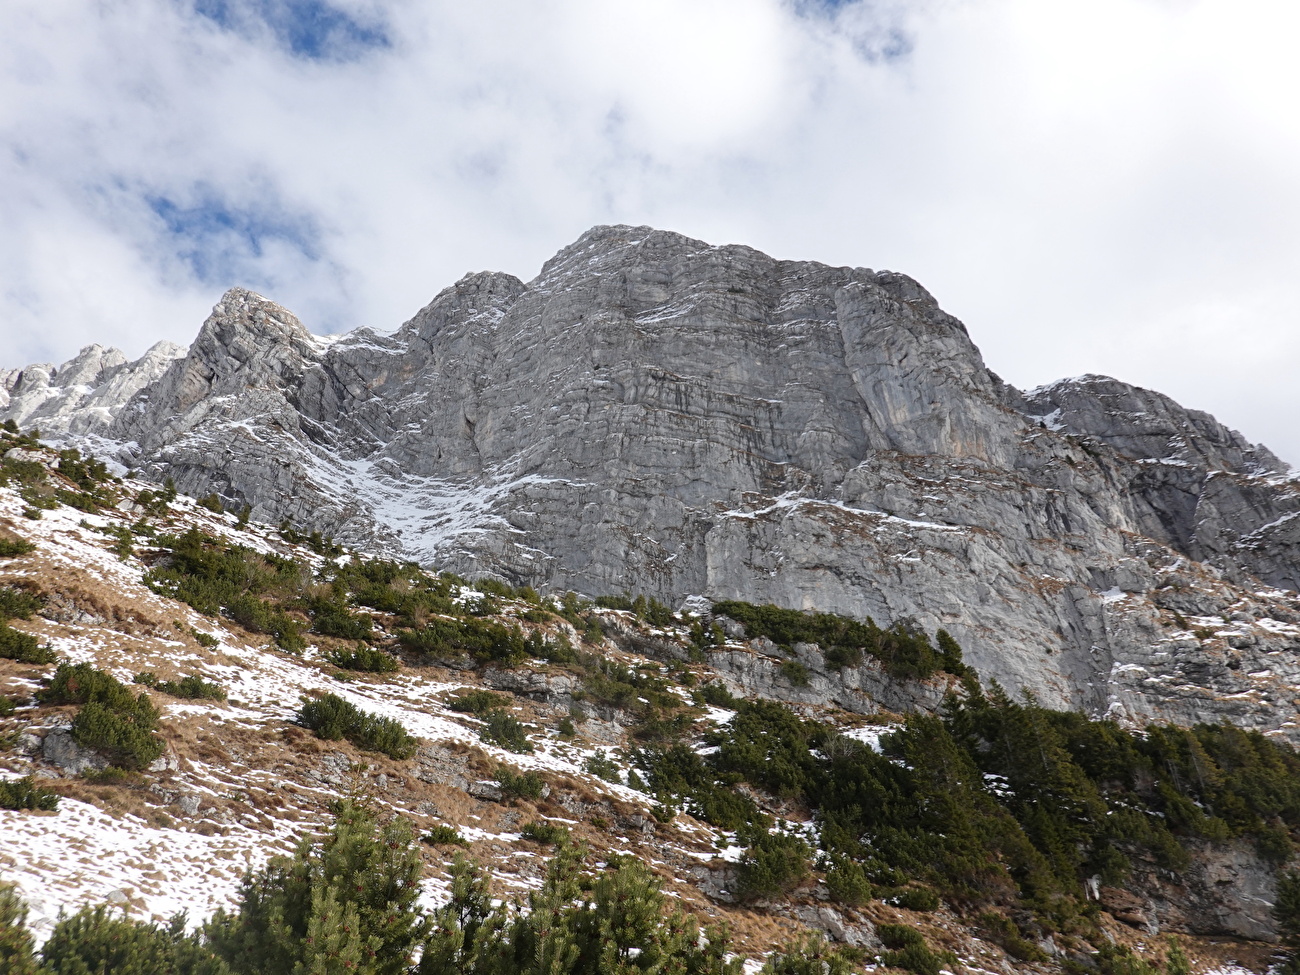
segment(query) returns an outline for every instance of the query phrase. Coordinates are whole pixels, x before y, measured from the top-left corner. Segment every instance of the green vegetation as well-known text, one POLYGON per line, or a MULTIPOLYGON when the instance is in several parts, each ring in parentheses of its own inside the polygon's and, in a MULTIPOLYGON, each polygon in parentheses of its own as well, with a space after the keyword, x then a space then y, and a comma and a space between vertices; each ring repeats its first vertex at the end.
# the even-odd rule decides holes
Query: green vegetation
POLYGON ((524 825, 520 831, 522 836, 540 844, 559 846, 566 846, 571 842, 572 838, 570 831, 566 825, 536 821, 532 821, 524 825))
POLYGON ((110 675, 86 663, 76 664, 60 663, 48 687, 37 693, 37 700, 44 704, 81 704, 72 724, 72 736, 78 744, 97 751, 115 765, 129 769, 143 768, 159 757, 164 749, 163 741, 154 734, 159 716, 146 694, 133 695, 129 689, 110 675))
POLYGON ((236 975, 262 975, 266 973, 355 973, 359 975, 404 975, 427 927, 418 907, 420 861, 410 824, 400 817, 381 827, 372 811, 347 801, 337 806, 335 823, 325 839, 314 842, 305 836, 293 857, 277 857, 259 872, 246 875, 235 912, 218 911, 205 928, 207 943, 236 975))
POLYGON ((482 714, 490 710, 508 707, 511 700, 506 696, 481 689, 467 689, 454 698, 447 701, 447 707, 451 710, 459 713, 482 714))
POLYGON ((14 629, 0 622, 0 658, 13 660, 20 663, 37 664, 49 664, 55 661, 56 655, 50 647, 40 645, 36 637, 14 629))
POLYGON ((503 763, 498 767, 497 780, 503 799, 510 801, 521 799, 537 800, 541 798, 545 790, 545 783, 540 774, 533 772, 518 772, 503 763))
POLYGON ((516 753, 532 753, 535 749, 527 737, 524 725, 504 710, 493 708, 480 714, 485 723, 480 730, 480 737, 484 742, 495 745, 516 753))
POLYGON ((56 792, 37 785, 31 775, 8 781, 0 780, 0 809, 17 810, 56 810, 60 796, 56 792))
POLYGON ((944 968, 956 968, 956 956, 949 952, 936 952, 929 948, 920 932, 902 925, 885 924, 877 926, 877 935, 888 950, 882 957, 884 964, 890 967, 900 968, 921 975, 938 975, 944 968))
POLYGON ((754 832, 747 848, 739 863, 735 894, 746 900, 774 899, 786 896, 804 881, 810 873, 809 859, 810 849, 804 841, 793 835, 759 829, 754 832))
POLYGON ((42 965, 36 970, 40 975, 85 975, 103 972, 127 975, 226 975, 229 969, 198 936, 185 934, 185 916, 180 914, 165 926, 131 919, 102 905, 85 908, 69 917, 61 918, 41 950, 42 965))
POLYGON ((1108 722, 1011 701, 995 687, 988 696, 950 697, 941 717, 911 716, 903 727, 882 739, 885 755, 770 701, 731 701, 736 718, 704 739, 718 751, 703 757, 685 743, 643 749, 634 757, 656 795, 678 798, 692 813, 724 829, 739 830, 750 847, 745 860, 751 896, 776 896, 784 884, 799 882, 797 865, 785 876, 780 865, 796 861, 751 799, 734 787, 741 782, 783 801, 794 801, 815 811, 821 830, 821 865, 833 896, 847 903, 861 902, 875 887, 892 889, 896 903, 917 910, 934 909, 939 894, 960 905, 1030 908, 1050 927, 1087 926, 1083 879, 1099 874, 1107 884, 1122 884, 1133 855, 1152 857, 1164 869, 1176 872, 1187 864, 1186 843, 1249 836, 1263 855, 1281 863, 1292 850, 1291 834, 1300 826, 1300 756, 1282 744, 1232 726, 1150 727, 1140 736, 1108 722))
POLYGON ((0 587, 0 621, 12 619, 28 619, 44 605, 45 601, 44 597, 27 589, 6 585, 0 587))
POLYGON ((19 538, 0 538, 0 558, 10 558, 25 555, 35 551, 36 547, 32 542, 19 538))
POLYGON ((451 902, 434 913, 417 975, 514 975, 542 971, 558 975, 637 975, 671 971, 680 975, 739 975, 744 959, 731 957, 726 929, 709 929, 701 933, 698 921, 663 895, 656 877, 643 864, 628 858, 595 875, 582 871, 582 851, 566 845, 553 854, 542 888, 529 894, 526 905, 493 904, 485 872, 463 859, 454 864, 451 902))
POLYGON ((311 730, 322 740, 347 740, 360 749, 384 754, 396 760, 405 760, 415 755, 416 741, 397 720, 373 715, 360 710, 350 702, 331 693, 304 703, 297 713, 298 722, 311 730))
POLYGON ((0 883, 0 969, 7 975, 37 975, 37 962, 34 949, 34 941, 26 926, 28 911, 27 906, 18 895, 14 886, 0 883))
POLYGON ((437 824, 420 838, 423 843, 434 846, 443 845, 454 845, 468 848, 469 843, 454 827, 443 824, 437 824))
POLYGON ((617 784, 622 784, 622 778, 618 764, 602 752, 598 752, 587 759, 584 765, 585 771, 605 781, 617 784))
POLYGON ((1300 975, 1300 873, 1293 870, 1282 874, 1278 878, 1278 887, 1273 909, 1273 914, 1278 926, 1279 939, 1288 952, 1287 959, 1281 969, 1280 975, 1300 975))
POLYGON ((661 628, 670 626, 677 622, 675 615, 670 608, 653 597, 639 595, 634 598, 627 595, 619 596, 605 596, 595 597, 594 605, 598 607, 631 612, 640 619, 651 626, 661 628))
POLYGON ((48 646, 41 646, 35 636, 16 630, 6 624, 9 619, 27 619, 44 605, 44 597, 29 590, 12 586, 0 586, 0 658, 9 659, 22 663, 45 664, 54 662, 55 654, 48 646))
POLYGON ((944 630, 939 638, 939 649, 935 648, 923 631, 908 621, 898 621, 887 629, 881 629, 869 618, 864 622, 832 614, 785 610, 772 605, 758 605, 737 601, 722 601, 714 604, 713 613, 726 616, 744 625, 748 638, 766 637, 787 650, 799 643, 817 643, 830 667, 857 667, 866 655, 875 658, 893 678, 904 680, 924 680, 942 669, 956 676, 965 676, 967 670, 961 659, 961 649, 944 630))
POLYGON ((793 943, 776 952, 760 970, 759 975, 845 975, 858 970, 857 960, 848 950, 828 944, 822 935, 810 931, 793 943))
POLYGON ((305 568, 294 560, 222 543, 193 528, 181 536, 160 536, 158 544, 170 550, 162 562, 145 574, 144 582, 158 594, 185 602, 202 614, 212 616, 222 613, 254 632, 270 634, 280 647, 291 652, 300 652, 306 645, 301 633, 303 625, 287 613, 277 601, 296 597, 304 581, 305 568))
POLYGON ((334 666, 347 670, 372 673, 392 673, 400 669, 400 663, 394 656, 382 650, 360 644, 353 648, 330 650, 323 654, 325 660, 334 666))
POLYGON ((134 683, 152 688, 168 695, 182 699, 226 701, 226 691, 218 685, 204 680, 196 675, 189 675, 178 681, 159 681, 151 672, 142 672, 133 678, 134 683))

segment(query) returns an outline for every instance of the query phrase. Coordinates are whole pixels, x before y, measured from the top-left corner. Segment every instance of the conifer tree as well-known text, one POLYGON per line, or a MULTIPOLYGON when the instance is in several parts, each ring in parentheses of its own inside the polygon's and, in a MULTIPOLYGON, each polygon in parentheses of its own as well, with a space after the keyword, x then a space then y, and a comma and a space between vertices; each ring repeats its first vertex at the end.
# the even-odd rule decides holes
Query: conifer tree
POLYGON ((0 886, 0 975, 35 975, 36 969, 32 938, 26 928, 27 907, 12 885, 0 886))
POLYGON ((409 823, 399 818, 380 828, 372 811, 351 801, 341 802, 332 829, 319 845, 305 837, 292 858, 276 858, 261 872, 247 876, 242 886, 238 914, 217 912, 207 930, 213 947, 241 975, 346 971, 358 975, 400 975, 406 971, 425 924, 416 906, 421 864, 409 823), (345 960, 353 958, 353 967, 346 967, 345 960))

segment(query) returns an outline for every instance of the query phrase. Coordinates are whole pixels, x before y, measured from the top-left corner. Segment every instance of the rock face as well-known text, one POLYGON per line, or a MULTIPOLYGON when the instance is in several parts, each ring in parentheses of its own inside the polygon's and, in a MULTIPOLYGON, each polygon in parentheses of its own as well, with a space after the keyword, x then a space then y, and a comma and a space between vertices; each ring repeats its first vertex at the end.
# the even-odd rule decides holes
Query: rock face
POLYGON ((391 335, 363 329, 333 340, 315 338, 285 309, 239 288, 225 294, 184 357, 99 366, 99 375, 146 377, 125 403, 91 387, 39 412, 30 393, 114 360, 92 349, 57 371, 37 366, 9 378, 10 414, 54 431, 92 432, 116 444, 119 460, 194 495, 216 491, 229 506, 323 530, 363 549, 402 554, 469 574, 591 593, 637 591, 676 601, 691 594, 813 608, 950 630, 981 675, 1044 700, 1130 720, 1231 721, 1292 734, 1300 679, 1300 484, 1269 451, 1158 394, 1092 376, 1021 394, 989 371, 963 326, 903 274, 776 260, 743 246, 716 247, 651 228, 597 227, 553 257, 531 283, 493 272, 467 275, 391 335))
POLYGON ((129 363, 120 351, 95 345, 87 346, 72 360, 56 368, 48 364, 31 365, 23 369, 0 370, 0 412, 24 427, 37 427, 47 436, 76 435, 84 438, 102 435, 109 428, 117 411, 143 389, 155 382, 171 362, 185 355, 185 349, 170 342, 159 342, 139 359, 129 363))

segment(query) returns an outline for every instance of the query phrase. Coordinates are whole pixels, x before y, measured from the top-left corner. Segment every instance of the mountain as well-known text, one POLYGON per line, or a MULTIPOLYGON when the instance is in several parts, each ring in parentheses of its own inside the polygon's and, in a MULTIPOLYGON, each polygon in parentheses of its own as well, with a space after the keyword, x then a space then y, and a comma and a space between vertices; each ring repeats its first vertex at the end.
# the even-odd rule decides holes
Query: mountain
POLYGON ((650 882, 704 922, 730 924, 735 951, 758 959, 812 930, 837 946, 773 971, 1129 973, 1264 971, 1300 924, 1300 597, 1300 480, 1265 448, 1160 394, 1094 375, 1020 392, 989 371, 963 325, 903 274, 784 261, 645 228, 597 227, 555 256, 531 283, 491 272, 466 276, 395 331, 315 337, 286 309, 241 288, 226 292, 188 350, 160 343, 138 360, 92 345, 70 362, 0 372, 0 947, 19 943, 9 883, 27 900, 38 940, 58 926, 58 913, 106 899, 156 921, 187 908, 191 924, 225 906, 302 832, 319 834, 345 796, 422 837, 400 855, 417 866, 422 903, 447 901, 457 848, 482 864, 492 896, 520 901, 542 890, 558 848, 580 850, 591 891, 617 888, 645 864, 637 904, 650 882))
POLYGON ((127 467, 272 522, 287 519, 359 547, 548 590, 734 598, 949 629, 982 675, 1050 703, 1129 720, 1232 721, 1300 736, 1288 703, 1300 687, 1295 591, 1300 584, 1300 482, 1265 448, 1160 394, 1090 375, 1022 393, 990 372, 963 326, 904 274, 775 260, 745 246, 711 246, 673 233, 622 226, 595 228, 550 259, 531 283, 500 273, 468 274, 390 335, 363 328, 340 337, 316 338, 286 309, 240 288, 225 294, 186 353, 158 345, 137 363, 93 346, 58 370, 43 365, 5 374, 6 413, 57 438, 110 450, 127 467))

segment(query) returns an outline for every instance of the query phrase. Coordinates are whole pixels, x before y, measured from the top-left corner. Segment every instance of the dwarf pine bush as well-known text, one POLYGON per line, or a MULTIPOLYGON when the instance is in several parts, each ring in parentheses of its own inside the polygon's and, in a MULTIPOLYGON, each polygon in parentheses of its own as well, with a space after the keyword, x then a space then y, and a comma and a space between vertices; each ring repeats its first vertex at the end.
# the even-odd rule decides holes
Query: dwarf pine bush
POLYGON ((409 759, 416 751, 416 741, 396 719, 380 717, 361 710, 350 702, 330 692, 315 700, 305 702, 299 710, 296 720, 324 740, 347 740, 357 747, 367 751, 379 752, 397 760, 409 759))

